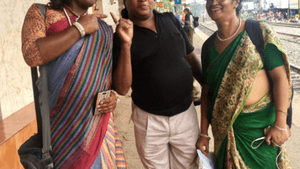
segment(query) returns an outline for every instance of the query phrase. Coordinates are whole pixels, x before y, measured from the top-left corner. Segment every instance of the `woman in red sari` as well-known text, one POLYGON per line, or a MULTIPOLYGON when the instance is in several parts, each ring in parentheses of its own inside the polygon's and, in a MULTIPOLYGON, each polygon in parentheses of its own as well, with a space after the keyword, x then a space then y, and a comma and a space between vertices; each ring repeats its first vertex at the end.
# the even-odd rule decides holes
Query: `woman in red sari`
POLYGON ((47 71, 48 85, 48 90, 50 94, 50 100, 49 104, 50 112, 51 134, 51 142, 53 149, 51 155, 55 164, 55 168, 127 168, 123 152, 114 124, 112 111, 116 108, 116 95, 113 94, 96 107, 103 115, 93 113, 94 108, 93 104, 97 93, 111 88, 112 46, 112 31, 108 25, 103 21, 99 19, 107 16, 100 14, 87 15, 87 11, 97 0, 52 0, 46 7, 46 14, 45 19, 36 3, 31 6, 26 15, 22 31, 22 50, 24 58, 27 64, 32 67, 46 67, 47 71))

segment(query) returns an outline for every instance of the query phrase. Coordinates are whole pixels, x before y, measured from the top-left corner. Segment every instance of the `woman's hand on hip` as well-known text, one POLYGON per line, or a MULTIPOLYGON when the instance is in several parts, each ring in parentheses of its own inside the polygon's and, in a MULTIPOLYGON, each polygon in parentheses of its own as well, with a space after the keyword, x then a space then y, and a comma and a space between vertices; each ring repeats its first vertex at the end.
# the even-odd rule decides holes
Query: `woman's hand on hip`
POLYGON ((268 133, 266 137, 266 141, 268 145, 272 145, 271 144, 275 146, 279 146, 285 143, 291 135, 290 128, 287 126, 286 130, 281 130, 277 128, 275 127, 276 126, 272 127, 270 131, 268 133))
POLYGON ((85 31, 85 34, 91 34, 97 31, 98 29, 98 18, 100 19, 107 18, 107 15, 103 14, 91 14, 87 15, 81 16, 79 20, 78 21, 83 27, 85 31))
POLYGON ((117 105, 117 100, 118 100, 117 96, 113 93, 111 92, 110 98, 109 96, 107 99, 101 101, 97 106, 97 110, 102 113, 113 112, 115 109, 117 105))
POLYGON ((209 140, 211 139, 206 137, 200 136, 197 141, 196 147, 202 151, 202 153, 208 157, 209 157, 209 140))

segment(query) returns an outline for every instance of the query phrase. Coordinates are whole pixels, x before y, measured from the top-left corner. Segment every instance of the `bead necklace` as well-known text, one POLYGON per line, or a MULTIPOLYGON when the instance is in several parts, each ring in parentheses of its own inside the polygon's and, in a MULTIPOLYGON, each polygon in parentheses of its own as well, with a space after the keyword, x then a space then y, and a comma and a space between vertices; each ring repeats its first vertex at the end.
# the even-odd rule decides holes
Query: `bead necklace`
MULTIPOLYGON (((80 17, 80 15, 79 15, 68 6, 66 5, 64 5, 65 8, 63 8, 65 13, 66 13, 65 9, 66 8, 74 15, 78 18, 76 18, 76 23, 80 17)), ((83 16, 87 14, 87 12, 83 14, 83 16)))
POLYGON ((64 7, 63 9, 66 16, 70 26, 72 26, 72 24, 69 16, 64 7))
POLYGON ((77 17, 81 16, 79 15, 68 6, 66 5, 63 6, 68 9, 71 13, 77 17))
POLYGON ((226 41, 234 37, 238 32, 241 26, 241 19, 239 19, 239 25, 236 31, 233 35, 228 38, 224 39, 221 39, 218 34, 219 31, 217 31, 217 38, 221 41, 226 41))

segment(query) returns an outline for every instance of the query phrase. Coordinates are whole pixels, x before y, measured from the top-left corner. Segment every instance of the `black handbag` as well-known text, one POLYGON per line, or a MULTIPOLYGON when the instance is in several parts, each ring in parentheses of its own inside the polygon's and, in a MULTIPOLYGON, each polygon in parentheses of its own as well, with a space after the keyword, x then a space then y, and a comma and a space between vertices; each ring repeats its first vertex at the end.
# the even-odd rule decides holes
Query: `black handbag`
POLYGON ((21 162, 25 169, 54 169, 54 164, 50 154, 52 149, 51 145, 50 122, 48 94, 47 83, 47 76, 46 67, 42 67, 40 71, 40 76, 41 77, 37 78, 37 68, 31 68, 33 88, 34 92, 35 107, 36 111, 36 115, 38 127, 38 133, 29 138, 26 142, 22 144, 18 150, 19 157, 21 162))
MULTIPOLYGON (((38 133, 29 138, 26 142, 22 144, 18 150, 19 157, 21 162, 25 169, 54 169, 54 164, 50 154, 52 149, 51 144, 50 121, 48 92, 47 81, 47 73, 45 65, 44 67, 40 67, 40 76, 38 79, 37 67, 31 68, 32 82, 34 94, 34 100, 35 104, 36 116, 38 127, 38 133)), ((44 5, 40 4, 37 4, 45 18, 46 9, 44 5)))
POLYGON ((183 28, 185 32, 189 32, 189 26, 185 24, 183 28))
MULTIPOLYGON (((245 28, 251 40, 255 46, 257 51, 258 51, 264 64, 265 65, 265 61, 264 61, 263 57, 264 43, 262 31, 259 25, 259 21, 248 19, 245 24, 245 28)), ((294 90, 292 85, 292 94, 291 99, 290 106, 287 111, 288 116, 287 117, 287 123, 290 128, 291 128, 292 124, 292 103, 294 94, 294 90)), ((265 66, 264 66, 270 85, 271 89, 271 91, 273 91, 273 82, 268 71, 266 66, 265 66)), ((272 92, 272 95, 273 101, 274 103, 274 97, 272 92)))

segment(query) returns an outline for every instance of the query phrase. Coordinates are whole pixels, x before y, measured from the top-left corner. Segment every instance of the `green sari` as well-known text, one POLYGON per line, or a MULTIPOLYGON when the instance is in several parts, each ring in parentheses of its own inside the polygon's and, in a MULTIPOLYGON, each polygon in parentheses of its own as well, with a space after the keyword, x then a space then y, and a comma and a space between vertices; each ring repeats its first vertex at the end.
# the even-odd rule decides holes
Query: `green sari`
MULTIPOLYGON (((263 67, 263 63, 259 54, 255 49, 255 47, 245 30, 223 51, 220 55, 212 44, 208 59, 202 60, 202 64, 204 76, 204 80, 210 87, 208 96, 211 104, 209 108, 208 119, 211 123, 214 137, 214 151, 217 158, 217 164, 218 168, 255 168, 276 169, 276 158, 279 152, 282 152, 277 162, 281 169, 290 167, 290 163, 284 147, 279 147, 269 146, 264 142, 256 149, 251 148, 251 143, 256 139, 264 136, 263 129, 274 124, 275 120, 275 106, 272 101, 270 92, 267 93, 260 101, 253 105, 249 106, 244 106, 248 98, 258 72, 263 67)), ((265 42, 265 48, 268 43, 275 45, 282 55, 288 76, 291 95, 291 85, 290 70, 287 56, 285 51, 279 40, 277 35, 270 26, 261 21, 260 25, 265 42)))

